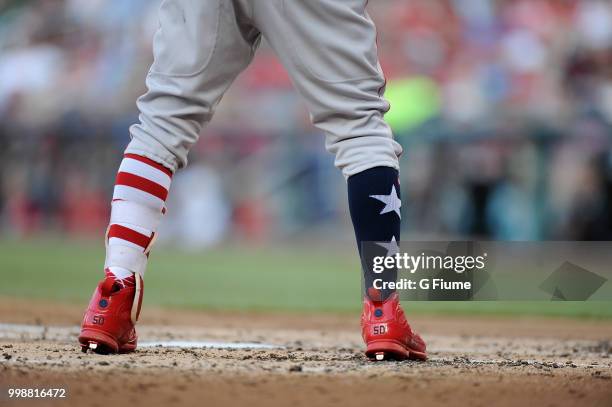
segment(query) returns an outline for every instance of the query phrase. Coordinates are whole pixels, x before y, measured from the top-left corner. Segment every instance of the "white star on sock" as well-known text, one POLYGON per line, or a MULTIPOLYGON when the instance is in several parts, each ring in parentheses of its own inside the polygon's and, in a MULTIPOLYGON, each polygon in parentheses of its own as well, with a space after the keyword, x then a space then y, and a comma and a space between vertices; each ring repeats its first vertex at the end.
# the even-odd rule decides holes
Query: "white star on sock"
POLYGON ((377 242, 376 244, 388 250, 387 251, 386 257, 391 257, 398 253, 399 253, 399 247, 396 240, 395 236, 392 236, 392 238, 390 242, 377 242))
POLYGON ((400 211, 401 205, 401 201, 398 196, 394 184, 391 191, 389 195, 371 195, 370 197, 378 200, 384 203, 385 206, 380 213, 381 215, 387 213, 392 212, 396 212, 401 220, 401 215, 400 211))

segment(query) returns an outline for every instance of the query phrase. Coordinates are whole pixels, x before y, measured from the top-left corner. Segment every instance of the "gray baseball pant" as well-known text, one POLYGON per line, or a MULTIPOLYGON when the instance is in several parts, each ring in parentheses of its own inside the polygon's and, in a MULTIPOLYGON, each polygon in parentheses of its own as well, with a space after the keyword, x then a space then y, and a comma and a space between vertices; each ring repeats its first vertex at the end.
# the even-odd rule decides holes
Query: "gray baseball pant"
POLYGON ((315 126, 326 134, 326 149, 335 155, 335 164, 347 177, 373 167, 384 166, 399 169, 398 158, 402 151, 383 118, 390 106, 383 96, 385 81, 377 56, 376 29, 366 10, 367 0, 164 0, 159 11, 160 26, 154 37, 154 60, 146 80, 148 90, 138 101, 140 123, 130 127, 131 141, 125 152, 143 155, 163 164, 174 171, 186 165, 188 151, 197 140, 203 126, 211 120, 216 106, 237 75, 247 67, 254 55, 263 34, 288 72, 295 87, 305 100, 315 126))

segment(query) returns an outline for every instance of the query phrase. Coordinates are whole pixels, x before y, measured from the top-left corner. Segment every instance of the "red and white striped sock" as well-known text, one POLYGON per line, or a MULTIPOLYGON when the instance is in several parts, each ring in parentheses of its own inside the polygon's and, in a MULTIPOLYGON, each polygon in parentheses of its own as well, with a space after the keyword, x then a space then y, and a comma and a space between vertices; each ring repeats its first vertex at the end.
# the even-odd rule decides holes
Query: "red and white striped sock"
POLYGON ((107 251, 105 269, 120 280, 133 278, 134 273, 144 274, 148 252, 162 216, 165 212, 165 203, 171 183, 172 172, 162 165, 148 158, 134 154, 125 154, 117 174, 112 203, 111 219, 107 234, 107 251))

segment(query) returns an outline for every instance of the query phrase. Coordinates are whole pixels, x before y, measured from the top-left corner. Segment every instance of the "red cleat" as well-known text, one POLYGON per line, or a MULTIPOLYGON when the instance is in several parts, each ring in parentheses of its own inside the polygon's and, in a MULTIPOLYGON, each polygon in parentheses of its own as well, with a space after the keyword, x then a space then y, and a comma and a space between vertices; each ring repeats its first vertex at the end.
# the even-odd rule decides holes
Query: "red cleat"
POLYGON ((415 360, 427 360, 426 345, 422 338, 412 330, 399 303, 398 293, 394 293, 384 301, 374 301, 368 295, 364 299, 364 304, 361 318, 362 336, 366 344, 366 356, 375 360, 393 359, 398 360, 410 359, 415 360))
POLYGON ((89 349, 97 353, 123 353, 135 351, 137 344, 137 338, 135 324, 139 316, 143 294, 143 282, 141 277, 138 273, 128 279, 118 280, 107 269, 105 279, 100 282, 95 290, 84 316, 81 328, 81 332, 78 339, 84 353, 89 349))

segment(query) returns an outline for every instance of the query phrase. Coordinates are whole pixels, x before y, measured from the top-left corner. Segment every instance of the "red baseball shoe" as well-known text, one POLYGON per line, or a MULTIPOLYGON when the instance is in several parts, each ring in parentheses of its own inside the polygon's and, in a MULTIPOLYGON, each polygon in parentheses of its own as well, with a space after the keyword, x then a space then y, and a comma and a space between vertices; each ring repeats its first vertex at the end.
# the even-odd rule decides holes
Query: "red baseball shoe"
POLYGON ((402 360, 408 359, 417 360, 427 360, 426 345, 422 338, 412 330, 399 303, 398 293, 394 293, 384 301, 374 301, 367 295, 364 299, 363 311, 361 316, 362 336, 366 344, 366 357, 377 360, 389 359, 402 360))
POLYGON ((106 277, 98 284, 85 313, 81 327, 81 332, 78 339, 84 353, 89 349, 97 353, 125 353, 135 351, 137 344, 137 338, 135 324, 139 317, 143 294, 143 278, 138 274, 126 279, 119 280, 106 269, 106 277))

